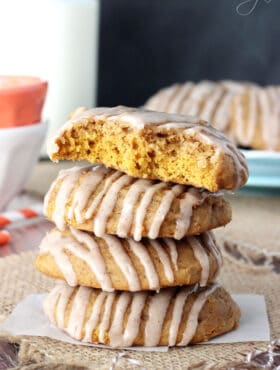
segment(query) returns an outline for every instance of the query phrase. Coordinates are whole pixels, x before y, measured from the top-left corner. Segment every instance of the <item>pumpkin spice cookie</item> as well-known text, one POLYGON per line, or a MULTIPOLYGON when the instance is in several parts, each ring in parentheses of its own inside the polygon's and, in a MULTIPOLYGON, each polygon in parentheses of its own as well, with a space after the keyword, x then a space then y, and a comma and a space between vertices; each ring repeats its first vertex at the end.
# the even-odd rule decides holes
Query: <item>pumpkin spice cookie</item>
POLYGON ((132 346, 156 346, 160 345, 173 346, 185 346, 191 343, 204 342, 218 335, 228 332, 238 326, 240 315, 240 310, 230 296, 222 287, 215 285, 203 288, 197 286, 162 289, 159 293, 146 291, 134 293, 124 292, 103 292, 92 288, 80 287, 73 288, 64 283, 57 285, 47 297, 44 303, 45 313, 54 324, 74 338, 85 342, 106 344, 116 348, 132 346))
POLYGON ((220 192, 214 194, 204 190, 186 186, 152 180, 134 178, 118 171, 99 166, 90 166, 88 167, 75 167, 71 169, 61 171, 45 198, 45 213, 49 220, 53 221, 61 231, 67 225, 83 230, 90 231, 101 237, 106 233, 113 234, 123 237, 133 237, 137 242, 143 237, 154 239, 160 237, 171 237, 178 240, 186 236, 195 235, 226 224, 231 220, 231 207, 220 192))
POLYGON ((214 192, 222 189, 235 190, 245 184, 248 176, 248 171, 245 159, 242 153, 223 135, 206 122, 191 116, 162 113, 141 109, 120 106, 112 108, 96 108, 74 115, 48 143, 48 152, 51 159, 55 161, 63 159, 78 160, 86 160, 92 163, 99 163, 126 173, 131 176, 148 179, 158 179, 164 181, 204 188, 214 192))
POLYGON ((178 83, 172 85, 164 88, 155 93, 144 105, 148 109, 164 112, 180 114, 187 114, 201 117, 204 120, 208 121, 217 129, 226 134, 229 134, 230 117, 232 98, 236 95, 242 93, 250 83, 244 82, 240 82, 228 80, 216 81, 218 82, 205 80, 197 83, 192 82, 178 83))
POLYGON ((140 242, 109 235, 99 238, 92 234, 71 228, 61 232, 55 228, 45 236, 40 245, 40 253, 35 263, 38 270, 51 277, 66 280, 69 285, 73 286, 80 285, 95 288, 100 288, 105 291, 122 290, 134 291, 145 290, 157 290, 164 287, 186 285, 198 283, 203 286, 214 280, 218 273, 222 263, 221 254, 213 236, 210 232, 176 241, 167 238, 154 240, 144 239, 140 242))
POLYGON ((231 120, 230 125, 231 135, 239 146, 248 147, 255 149, 271 150, 280 151, 280 87, 276 86, 268 86, 263 88, 249 87, 241 94, 233 98, 231 120))

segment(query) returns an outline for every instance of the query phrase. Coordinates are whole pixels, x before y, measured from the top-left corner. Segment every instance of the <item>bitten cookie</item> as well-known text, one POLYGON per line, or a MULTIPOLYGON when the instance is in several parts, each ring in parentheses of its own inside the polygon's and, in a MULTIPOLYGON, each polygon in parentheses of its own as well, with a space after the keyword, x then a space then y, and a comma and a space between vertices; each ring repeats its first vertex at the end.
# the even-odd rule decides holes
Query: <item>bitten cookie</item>
POLYGON ((231 120, 231 134, 238 145, 255 149, 275 150, 280 152, 280 87, 276 87, 268 86, 269 87, 261 88, 251 87, 246 89, 243 94, 236 96, 233 100, 231 120))
POLYGON ((171 239, 159 239, 155 241, 147 239, 137 242, 132 239, 122 239, 115 236, 107 235, 100 239, 92 234, 71 228, 63 232, 53 229, 42 241, 40 247, 40 253, 35 263, 38 270, 47 275, 54 278, 65 279, 70 286, 79 285, 96 288, 100 288, 105 291, 122 290, 136 291, 143 290, 157 290, 164 287, 180 285, 188 285, 198 283, 203 286, 212 281, 216 277, 222 263, 221 253, 211 233, 205 233, 195 237, 184 238, 180 241, 175 241, 171 239))
POLYGON ((140 178, 154 179, 205 188, 213 192, 221 189, 236 190, 246 182, 248 175, 247 165, 243 155, 226 137, 204 121, 194 117, 157 112, 120 106, 112 108, 96 108, 74 115, 48 143, 48 152, 51 159, 55 161, 62 159, 87 160, 93 163, 99 163, 124 172, 132 176, 140 178))
POLYGON ((49 319, 73 338, 87 342, 107 344, 113 347, 142 346, 156 346, 161 345, 176 346, 185 346, 191 343, 202 342, 231 330, 238 326, 240 315, 240 310, 227 292, 221 287, 216 285, 205 288, 191 287, 179 287, 164 289, 159 292, 140 292, 136 293, 120 292, 107 293, 95 289, 82 287, 72 288, 63 283, 56 286, 47 297, 44 303, 44 310, 49 319))
POLYGON ((92 231, 98 236, 102 236, 106 233, 113 234, 123 237, 132 237, 138 241, 143 237, 154 239, 160 237, 171 237, 175 239, 180 239, 187 235, 194 235, 227 224, 231 219, 231 211, 230 204, 226 201, 221 193, 213 194, 208 191, 185 186, 144 179, 137 179, 120 172, 100 166, 91 167, 75 167, 71 169, 61 171, 45 198, 45 215, 56 224, 59 229, 63 229, 67 224, 81 230, 92 231))
POLYGON ((217 82, 209 81, 201 81, 197 83, 189 82, 181 84, 175 84, 162 89, 155 93, 145 104, 146 109, 179 114, 188 114, 200 117, 209 122, 217 129, 226 134, 229 134, 230 118, 231 105, 233 96, 241 93, 245 90, 248 83, 225 80, 217 82))

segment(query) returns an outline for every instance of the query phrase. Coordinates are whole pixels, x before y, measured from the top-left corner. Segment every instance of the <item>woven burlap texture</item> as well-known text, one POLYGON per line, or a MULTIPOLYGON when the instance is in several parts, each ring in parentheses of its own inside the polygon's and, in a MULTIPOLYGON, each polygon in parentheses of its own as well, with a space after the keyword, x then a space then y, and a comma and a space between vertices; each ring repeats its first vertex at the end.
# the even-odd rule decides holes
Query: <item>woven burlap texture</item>
MULTIPOLYGON (((23 337, 21 338, 8 338, 13 342, 20 343, 19 357, 22 364, 35 363, 49 365, 51 368, 58 364, 81 366, 90 369, 109 369, 113 359, 118 351, 71 345, 45 338, 33 337, 23 337)), ((265 343, 254 343, 207 345, 198 345, 185 348, 174 348, 165 353, 127 351, 130 356, 141 361, 147 369, 185 369, 204 360, 209 364, 221 365, 231 360, 241 359, 243 354, 257 348, 265 348, 265 343)), ((54 285, 54 281, 47 278, 35 270, 33 264, 36 252, 28 252, 20 255, 16 255, 0 259, 1 286, 0 291, 0 314, 2 318, 9 314, 14 306, 23 298, 30 293, 46 292, 54 285)), ((232 293, 256 293, 265 295, 268 312, 272 339, 280 337, 279 295, 280 291, 279 275, 269 270, 254 268, 246 268, 226 259, 219 280, 222 285, 232 293)), ((122 360, 118 364, 119 369, 137 369, 133 365, 122 360)))

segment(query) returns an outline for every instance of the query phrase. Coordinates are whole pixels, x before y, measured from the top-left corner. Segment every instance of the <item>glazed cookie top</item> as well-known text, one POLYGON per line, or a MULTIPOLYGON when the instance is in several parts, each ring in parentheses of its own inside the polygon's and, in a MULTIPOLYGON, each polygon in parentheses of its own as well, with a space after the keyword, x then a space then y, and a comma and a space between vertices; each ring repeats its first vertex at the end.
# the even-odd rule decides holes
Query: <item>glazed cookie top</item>
POLYGON ((101 120, 105 122, 108 121, 117 121, 119 125, 136 129, 140 131, 150 127, 158 127, 164 129, 175 129, 180 131, 184 131, 186 135, 194 135, 192 134, 204 135, 206 141, 210 142, 227 151, 225 143, 229 143, 227 138, 212 127, 211 125, 197 117, 189 115, 175 114, 122 106, 118 106, 114 107, 99 107, 86 110, 77 109, 77 113, 71 113, 72 118, 66 122, 64 126, 48 141, 48 154, 51 159, 55 159, 55 155, 60 148, 56 145, 56 139, 59 139, 63 133, 69 130, 77 124, 88 124, 88 120, 101 120))
POLYGON ((119 106, 111 108, 96 108, 74 114, 71 118, 48 143, 48 153, 52 160, 66 159, 83 160, 101 164, 118 169, 132 176, 167 181, 199 187, 204 187, 211 191, 216 191, 220 189, 236 190, 246 182, 248 175, 248 171, 244 155, 223 135, 206 122, 192 116, 172 114, 127 107, 119 106))

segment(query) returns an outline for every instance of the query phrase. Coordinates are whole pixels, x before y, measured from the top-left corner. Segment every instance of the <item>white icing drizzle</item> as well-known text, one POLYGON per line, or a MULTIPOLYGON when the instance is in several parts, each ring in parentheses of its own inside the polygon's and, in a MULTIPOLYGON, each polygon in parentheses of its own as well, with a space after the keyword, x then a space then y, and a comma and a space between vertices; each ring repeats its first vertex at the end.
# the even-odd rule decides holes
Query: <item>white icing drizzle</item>
MULTIPOLYGON (((182 111, 181 111, 180 107, 181 108, 185 100, 191 93, 191 91, 194 85, 192 84, 194 83, 187 83, 183 85, 178 89, 177 88, 177 93, 176 98, 174 97, 172 101, 170 103, 168 107, 168 112, 172 113, 176 113, 180 112, 181 113, 186 113, 182 111)), ((157 100, 160 102, 160 99, 157 100)), ((162 110, 162 108, 158 109, 161 110, 162 110)), ((150 108, 148 109, 152 109, 154 108, 150 108)))
POLYGON ((170 347, 177 344, 177 338, 185 307, 189 298, 194 292, 196 296, 189 313, 182 339, 179 345, 187 345, 192 339, 195 334, 198 324, 198 317, 207 299, 218 287, 218 285, 211 286, 201 291, 198 291, 198 286, 165 289, 157 293, 140 292, 134 293, 121 292, 106 293, 99 290, 81 287, 75 289, 69 287, 64 283, 56 286, 51 292, 44 303, 44 309, 51 321, 56 322, 55 317, 63 318, 57 322, 58 327, 65 330, 73 337, 77 339, 81 339, 85 342, 89 342, 93 340, 92 336, 94 330, 97 337, 98 342, 104 343, 107 333, 109 334, 110 345, 113 347, 122 347, 131 346, 134 342, 139 332, 141 321, 145 319, 144 338, 144 346, 155 346, 159 344, 164 324, 165 317, 173 302, 168 338, 170 347), (74 293, 67 327, 65 327, 65 318, 66 308, 73 293, 74 293), (148 313, 146 319, 142 317, 142 312, 147 301, 148 305, 148 313), (94 291, 95 298, 91 307, 88 305, 94 291), (124 325, 124 318, 127 313, 126 325, 124 325), (82 337, 83 328, 85 328, 85 334, 83 338, 82 337), (89 314, 85 317, 87 310, 89 314))
POLYGON ((71 289, 71 294, 73 293, 72 288, 68 286, 67 285, 67 289, 65 283, 65 291, 64 289, 62 296, 61 293, 61 284, 57 284, 51 291, 43 303, 43 309, 44 311, 52 322, 56 322, 61 325, 60 327, 63 328, 64 326, 64 321, 65 307, 62 311, 62 307, 59 303, 58 298, 61 296, 66 298, 68 304, 68 302, 69 298, 67 294, 67 290, 71 289), (60 316, 59 315, 63 317, 62 321, 61 319, 57 322, 56 317, 60 316), (58 307, 60 308, 58 313, 58 307))
POLYGON ((54 230, 48 234, 42 241, 40 247, 41 252, 45 253, 48 252, 54 257, 57 265, 62 272, 67 282, 70 286, 76 286, 78 283, 76 274, 66 253, 67 250, 81 259, 86 262, 98 281, 102 289, 108 291, 113 291, 113 290, 110 278, 106 270, 105 262, 98 245, 90 235, 84 232, 71 228, 71 233, 77 240, 72 237, 63 236, 58 230, 54 230))
POLYGON ((163 197, 159 207, 158 208, 154 216, 150 229, 148 233, 148 238, 153 239, 157 238, 159 234, 160 228, 166 216, 170 209, 172 203, 175 198, 176 197, 180 195, 184 190, 184 186, 180 185, 176 185, 166 192, 166 193, 163 197))
POLYGON ((72 202, 70 207, 68 211, 68 217, 71 218, 75 215, 76 220, 81 223, 83 222, 82 212, 86 207, 91 195, 93 194, 97 187, 104 178, 105 176, 109 174, 111 170, 107 169, 106 167, 100 166, 96 166, 94 167, 90 167, 90 170, 87 172, 83 181, 81 181, 80 185, 74 193, 72 202))
POLYGON ((85 335, 83 339, 83 341, 88 342, 92 341, 92 333, 93 331, 96 327, 97 326, 100 319, 101 311, 103 304, 107 296, 107 292, 100 292, 96 297, 95 301, 94 301, 91 313, 91 315, 85 326, 85 335))
POLYGON ((115 309, 115 314, 113 317, 112 323, 109 331, 110 341, 110 345, 113 347, 119 347, 123 345, 122 331, 122 325, 119 324, 124 322, 124 315, 126 311, 131 300, 131 297, 129 293, 123 292, 118 298, 117 303, 115 309))
MULTIPOLYGON (((82 335, 82 329, 85 315, 88 301, 91 294, 91 290, 89 288, 83 287, 79 287, 76 293, 77 297, 74 298, 71 309, 68 323, 67 330, 73 337, 78 339, 79 340, 81 339, 82 335)), ((59 312, 59 308, 58 306, 58 310, 59 312)))
POLYGON ((173 266, 176 271, 178 270, 178 263, 177 265, 178 254, 176 244, 174 240, 169 238, 164 238, 163 240, 166 245, 168 246, 171 259, 173 266))
POLYGON ((146 323, 145 330, 145 337, 144 341, 146 346, 155 346, 159 344, 160 339, 162 332, 163 323, 171 300, 173 291, 171 289, 162 290, 160 293, 155 293, 155 295, 150 298, 149 304, 148 319, 146 323))
MULTIPOLYGON (((56 225, 60 230, 64 229, 66 225, 64 218, 64 214, 61 210, 65 209, 66 204, 69 199, 71 193, 73 189, 83 170, 83 168, 79 167, 74 167, 73 169, 61 171, 59 178, 63 178, 61 185, 56 195, 54 211, 53 210, 52 218, 56 225)), ((48 195, 46 201, 48 201, 49 197, 48 195)))
POLYGON ((197 328, 199 315, 207 299, 218 287, 216 284, 200 293, 196 299, 193 304, 187 320, 186 326, 181 342, 177 345, 184 346, 185 346, 189 344, 195 334, 197 328))
POLYGON ((206 286, 207 282, 208 282, 210 266, 209 265, 209 258, 207 253, 205 249, 200 242, 198 238, 193 237, 189 237, 188 240, 193 250, 193 252, 196 258, 199 262, 201 266, 202 270, 201 271, 200 286, 206 286))
POLYGON ((105 179, 104 185, 102 189, 92 201, 87 210, 86 209, 85 218, 86 220, 90 219, 96 211, 96 210, 100 203, 102 199, 105 195, 113 183, 122 176, 122 173, 118 171, 113 171, 112 174, 105 179))
POLYGON ((208 248, 211 254, 213 254, 216 260, 218 267, 218 272, 223 263, 222 255, 218 247, 217 247, 215 239, 213 233, 210 231, 207 232, 200 235, 200 236, 203 242, 203 245, 208 248))
POLYGON ((74 254, 78 257, 85 261, 88 265, 97 279, 102 289, 106 291, 113 291, 111 280, 106 268, 105 262, 100 250, 99 246, 95 240, 87 233, 77 230, 74 228, 70 228, 72 235, 77 239, 80 244, 76 243, 67 244, 66 247, 68 249, 74 254), (82 245, 87 246, 83 249, 82 245))
POLYGON ((268 87, 265 92, 264 90, 260 91, 259 95, 261 107, 263 114, 261 118, 262 137, 268 149, 273 150, 277 150, 277 146, 280 147, 280 105, 279 101, 280 97, 280 89, 275 87, 268 87), (261 100, 261 96, 266 96, 268 97, 261 100))
POLYGON ((169 345, 173 347, 176 343, 182 316, 184 307, 188 296, 194 292, 196 288, 196 286, 193 286, 189 287, 185 287, 180 290, 174 302, 173 312, 172 314, 172 318, 169 330, 169 345))
POLYGON ((142 237, 142 228, 144 219, 148 208, 156 191, 162 189, 167 186, 166 183, 161 182, 156 184, 155 184, 148 189, 147 190, 144 194, 138 207, 136 210, 135 215, 135 221, 134 234, 133 236, 135 241, 140 241, 142 237))
POLYGON ((58 327, 62 327, 65 325, 64 318, 64 313, 66 309, 68 302, 70 298, 73 293, 73 290, 71 286, 65 285, 65 291, 63 295, 62 294, 58 302, 56 313, 56 320, 58 327))
POLYGON ((96 235, 100 237, 105 234, 107 220, 115 205, 120 191, 124 186, 129 185, 135 180, 132 177, 127 175, 123 175, 117 180, 116 180, 108 190, 101 203, 95 218, 94 221, 94 225, 93 230, 96 235))
POLYGON ((247 121, 247 128, 246 126, 242 124, 242 125, 236 127, 238 136, 242 145, 247 146, 251 143, 254 137, 257 118, 257 117, 258 95, 256 89, 250 89, 248 94, 249 100, 248 114, 247 121))
POLYGON ((199 114, 201 105, 207 96, 212 92, 215 84, 209 81, 204 81, 199 84, 196 84, 193 88, 190 95, 189 95, 182 108, 184 112, 189 112, 187 113, 193 115, 197 115, 199 114))
POLYGON ((174 282, 174 276, 171 264, 169 258, 168 254, 159 242, 155 240, 150 240, 150 242, 152 246, 156 252, 161 262, 164 269, 164 272, 167 279, 170 283, 174 282))
POLYGON ((193 209, 197 205, 202 203, 206 196, 206 193, 201 194, 199 190, 199 189, 194 188, 190 188, 189 190, 180 201, 180 214, 176 222, 176 229, 174 234, 174 238, 178 240, 184 237, 186 234, 189 228, 191 220, 193 209))
POLYGON ((139 329, 141 321, 141 316, 148 294, 147 292, 140 292, 142 293, 137 293, 132 299, 132 301, 130 309, 130 314, 129 314, 125 330, 123 334, 123 346, 130 346, 134 343, 133 342, 137 336, 139 329))
POLYGON ((133 218, 134 207, 141 193, 147 190, 152 185, 152 181, 141 179, 139 179, 131 186, 126 195, 123 201, 123 206, 121 214, 119 219, 117 231, 117 235, 121 237, 126 237, 129 232, 133 218))
POLYGON ((106 242, 110 252, 116 264, 117 264, 124 275, 128 284, 130 291, 137 291, 141 289, 140 282, 136 271, 129 257, 122 244, 123 242, 116 237, 109 235, 105 235, 103 238, 106 242))
MULTIPOLYGON (((67 282, 70 286, 77 286, 77 278, 76 274, 68 257, 64 250, 64 246, 61 242, 61 235, 59 231, 53 230, 47 234, 45 238, 42 239, 41 243, 39 248, 42 253, 50 253, 54 258, 57 265, 60 269, 67 282)), ((64 241, 68 242, 68 246, 73 243, 72 239, 68 238, 64 241)))
POLYGON ((205 100, 202 108, 199 113, 199 116, 205 120, 209 122, 214 122, 212 118, 213 118, 214 113, 219 103, 223 97, 224 92, 224 88, 223 87, 219 85, 215 85, 215 86, 205 100))
POLYGON ((158 289, 160 288, 158 275, 152 260, 147 250, 147 249, 141 242, 137 242, 132 239, 127 239, 128 242, 134 254, 136 255, 143 266, 147 279, 149 283, 150 289, 158 289))
POLYGON ((105 304, 104 311, 101 316, 102 319, 101 320, 99 327, 99 338, 103 343, 105 340, 105 336, 110 324, 110 319, 112 311, 112 306, 114 302, 115 296, 112 294, 107 294, 105 304))

